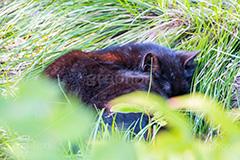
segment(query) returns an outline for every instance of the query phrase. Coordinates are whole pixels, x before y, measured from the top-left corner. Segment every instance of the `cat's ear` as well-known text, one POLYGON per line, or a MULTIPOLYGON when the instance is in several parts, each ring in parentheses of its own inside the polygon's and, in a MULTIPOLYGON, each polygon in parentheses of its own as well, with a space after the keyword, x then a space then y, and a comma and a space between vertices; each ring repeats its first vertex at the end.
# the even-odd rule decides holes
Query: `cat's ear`
POLYGON ((183 51, 176 51, 176 53, 177 57, 181 60, 180 61, 184 67, 187 67, 193 65, 194 61, 194 60, 196 57, 201 51, 202 50, 197 50, 199 51, 189 51, 191 52, 183 51))
POLYGON ((151 70, 151 64, 152 66, 152 70, 154 71, 159 69, 159 62, 156 56, 153 52, 149 52, 145 54, 142 59, 141 63, 141 67, 142 71, 146 71, 147 72, 151 70))

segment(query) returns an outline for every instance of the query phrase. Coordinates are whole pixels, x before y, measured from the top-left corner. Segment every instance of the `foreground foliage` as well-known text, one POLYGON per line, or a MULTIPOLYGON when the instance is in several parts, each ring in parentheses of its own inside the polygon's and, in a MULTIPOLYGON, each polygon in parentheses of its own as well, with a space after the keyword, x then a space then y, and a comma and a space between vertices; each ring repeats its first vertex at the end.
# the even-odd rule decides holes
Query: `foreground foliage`
POLYGON ((218 104, 201 95, 197 94, 175 97, 167 101, 158 95, 144 92, 135 92, 117 98, 111 102, 119 105, 114 105, 113 110, 121 112, 123 110, 129 112, 128 107, 119 104, 128 104, 134 107, 140 111, 154 115, 159 118, 164 115, 168 129, 157 134, 155 138, 146 142, 140 138, 142 136, 129 137, 130 132, 123 132, 117 128, 111 132, 106 125, 102 124, 100 117, 94 118, 92 110, 91 111, 82 105, 76 102, 73 98, 65 97, 64 93, 59 89, 57 85, 43 79, 39 79, 34 82, 30 82, 20 86, 19 98, 13 101, 0 100, 0 123, 9 125, 2 128, 1 141, 1 156, 10 159, 94 159, 169 159, 173 158, 184 159, 212 159, 213 157, 219 159, 238 159, 240 155, 238 150, 240 146, 240 128, 237 122, 239 118, 240 109, 233 112, 223 112, 218 104), (204 113, 207 121, 212 123, 215 127, 220 126, 220 134, 215 136, 211 141, 204 141, 195 137, 192 133, 191 126, 186 116, 177 110, 186 109, 196 112, 204 113), (32 92, 33 89, 39 92, 32 92))

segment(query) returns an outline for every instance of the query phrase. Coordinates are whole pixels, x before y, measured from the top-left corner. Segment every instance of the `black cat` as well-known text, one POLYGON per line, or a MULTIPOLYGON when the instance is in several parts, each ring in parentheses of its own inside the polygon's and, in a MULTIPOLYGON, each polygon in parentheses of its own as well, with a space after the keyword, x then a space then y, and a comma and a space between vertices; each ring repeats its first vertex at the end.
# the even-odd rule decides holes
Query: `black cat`
MULTIPOLYGON (((151 43, 132 43, 127 45, 110 47, 100 50, 86 53, 79 50, 74 50, 62 56, 54 61, 44 72, 51 78, 55 79, 59 78, 65 85, 66 90, 71 94, 78 96, 83 102, 91 106, 95 106, 99 109, 105 108, 110 100, 124 94, 140 90, 145 91, 149 91, 150 76, 152 79, 150 91, 166 98, 185 94, 189 93, 193 75, 195 68, 194 59, 200 51, 193 51, 189 52, 183 51, 175 51, 159 45, 151 43), (152 75, 149 74, 152 69, 152 75)), ((144 127, 148 122, 148 117, 144 115, 140 126, 139 120, 142 114, 136 113, 123 114, 123 113, 110 116, 109 109, 107 107, 103 118, 106 123, 111 123, 115 115, 117 125, 127 127, 135 122, 135 133, 139 132, 140 128, 144 127)))

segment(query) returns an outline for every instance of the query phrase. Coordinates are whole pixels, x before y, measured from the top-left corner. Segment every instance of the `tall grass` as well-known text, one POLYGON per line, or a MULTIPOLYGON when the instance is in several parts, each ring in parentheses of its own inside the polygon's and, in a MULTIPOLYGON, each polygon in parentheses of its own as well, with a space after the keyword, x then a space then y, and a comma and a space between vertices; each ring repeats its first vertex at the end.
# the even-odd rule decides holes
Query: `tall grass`
POLYGON ((194 90, 206 93, 214 98, 224 97, 223 103, 229 104, 230 98, 229 93, 233 80, 233 76, 237 72, 236 68, 239 57, 238 53, 239 47, 239 4, 234 1, 223 2, 219 3, 203 1, 143 1, 80 1, 60 1, 56 2, 42 1, 32 1, 20 0, 10 2, 6 5, 2 5, 1 10, 0 28, 1 74, 1 90, 6 90, 11 92, 16 83, 24 77, 28 78, 39 73, 57 56, 65 53, 74 48, 88 51, 115 44, 123 44, 135 41, 140 42, 155 42, 177 50, 196 50, 201 49, 202 53, 198 58, 198 68, 196 75, 194 90))
MULTIPOLYGON (((240 57, 239 49, 240 43, 239 39, 240 5, 237 1, 231 0, 213 1, 196 0, 175 0, 171 1, 161 0, 81 0, 74 0, 70 1, 62 0, 58 1, 38 0, 31 1, 27 0, 4 0, 0 4, 0 91, 3 96, 11 99, 17 97, 18 93, 18 84, 23 81, 35 79, 47 65, 51 63, 54 59, 72 49, 78 49, 89 51, 117 44, 120 45, 132 42, 154 42, 178 50, 202 50, 201 54, 197 58, 197 68, 194 77, 193 93, 200 92, 210 97, 214 100, 219 100, 223 108, 232 108, 232 99, 238 97, 232 88, 240 71, 239 63, 240 57)), ((204 137, 206 141, 212 140, 216 134, 220 132, 220 128, 211 122, 207 124, 204 118, 204 112, 198 112, 190 115, 192 127, 192 132, 196 133, 199 137, 204 137)), ((80 142, 78 146, 81 151, 87 150, 81 153, 82 158, 88 158, 88 154, 89 147, 85 148, 84 142, 80 142)), ((97 137, 102 140, 111 139, 110 133, 106 129, 106 137, 97 135, 97 129, 93 135, 93 140, 97 142, 97 137)), ((9 144, 7 138, 5 142, 4 156, 10 150, 14 153, 15 149, 9 144)), ((13 138, 14 132, 10 129, 8 134, 2 134, 14 142, 18 143, 17 138, 13 138)), ((71 149, 67 148, 66 153, 71 153, 71 149)), ((17 159, 19 154, 14 154, 17 159)), ((235 106, 239 106, 239 100, 235 106)), ((4 132, 9 130, 5 128, 4 132)))

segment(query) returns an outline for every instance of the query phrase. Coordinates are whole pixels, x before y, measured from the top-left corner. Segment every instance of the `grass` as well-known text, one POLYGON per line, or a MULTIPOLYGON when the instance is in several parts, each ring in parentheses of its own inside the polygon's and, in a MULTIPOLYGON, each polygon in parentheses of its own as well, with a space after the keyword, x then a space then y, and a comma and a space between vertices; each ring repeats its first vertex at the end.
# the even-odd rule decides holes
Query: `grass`
MULTIPOLYGON (((21 92, 18 87, 22 82, 35 80, 47 65, 51 63, 54 59, 72 49, 78 49, 89 51, 105 47, 116 44, 124 44, 132 42, 154 42, 173 49, 180 50, 202 50, 201 54, 197 57, 197 68, 194 77, 193 93, 199 92, 204 94, 205 97, 210 96, 212 100, 218 100, 221 108, 232 109, 232 99, 238 99, 237 91, 231 90, 236 83, 237 75, 240 71, 239 63, 240 57, 239 51, 240 41, 239 29, 240 15, 240 5, 237 1, 231 0, 214 1, 194 0, 185 0, 181 1, 177 0, 170 1, 150 0, 146 1, 142 0, 98 0, 67 1, 63 0, 59 1, 36 0, 32 1, 24 0, 4 0, 0 4, 0 92, 7 100, 1 99, 2 106, 10 106, 7 102, 18 98, 21 92)), ((75 154, 71 146, 72 141, 62 142, 63 146, 56 149, 63 151, 64 158, 71 159, 87 159, 97 145, 102 145, 108 149, 112 150, 112 154, 118 154, 115 141, 115 137, 121 137, 120 140, 127 143, 121 144, 119 150, 128 151, 133 151, 129 155, 132 159, 142 152, 143 156, 155 157, 150 155, 146 146, 150 145, 153 152, 157 149, 152 144, 157 142, 151 141, 147 144, 137 143, 139 139, 129 138, 120 131, 116 131, 112 135, 105 129, 103 135, 100 135, 95 126, 87 144, 84 138, 76 143, 81 152, 75 154), (104 144, 110 140, 113 147, 104 144), (134 152, 137 148, 139 152, 134 152)), ((198 112, 193 114, 189 108, 184 115, 189 114, 192 132, 206 141, 213 143, 207 145, 214 145, 216 135, 220 134, 217 139, 224 137, 221 133, 220 126, 213 123, 214 120, 205 120, 205 112, 198 112)), ((25 137, 15 133, 14 129, 9 129, 6 125, 3 130, 1 141, 4 147, 0 149, 0 155, 9 159, 24 159, 22 153, 18 151, 24 148, 21 138, 25 137)), ((194 141, 190 141, 192 146, 199 144, 200 155, 209 147, 194 141)), ((100 153, 110 154, 98 148, 92 156, 105 157, 100 153)), ((51 149, 50 155, 56 156, 56 151, 51 149)), ((230 113, 236 116, 239 112, 230 111, 230 113)), ((215 152, 215 156, 219 156, 220 152, 215 152)), ((235 101, 238 103, 234 106, 239 106, 239 101, 235 101)), ((213 151, 219 150, 219 148, 214 148, 213 151)), ((167 144, 165 148, 172 146, 167 144)), ((190 152, 190 156, 196 152, 190 152)), ((22 106, 27 103, 26 99, 22 106)), ((55 100, 61 102, 60 98, 55 100)), ((207 157, 200 156, 202 159, 207 157)), ((40 146, 36 141, 37 146, 40 146)), ((182 141, 187 140, 183 138, 182 141)))

